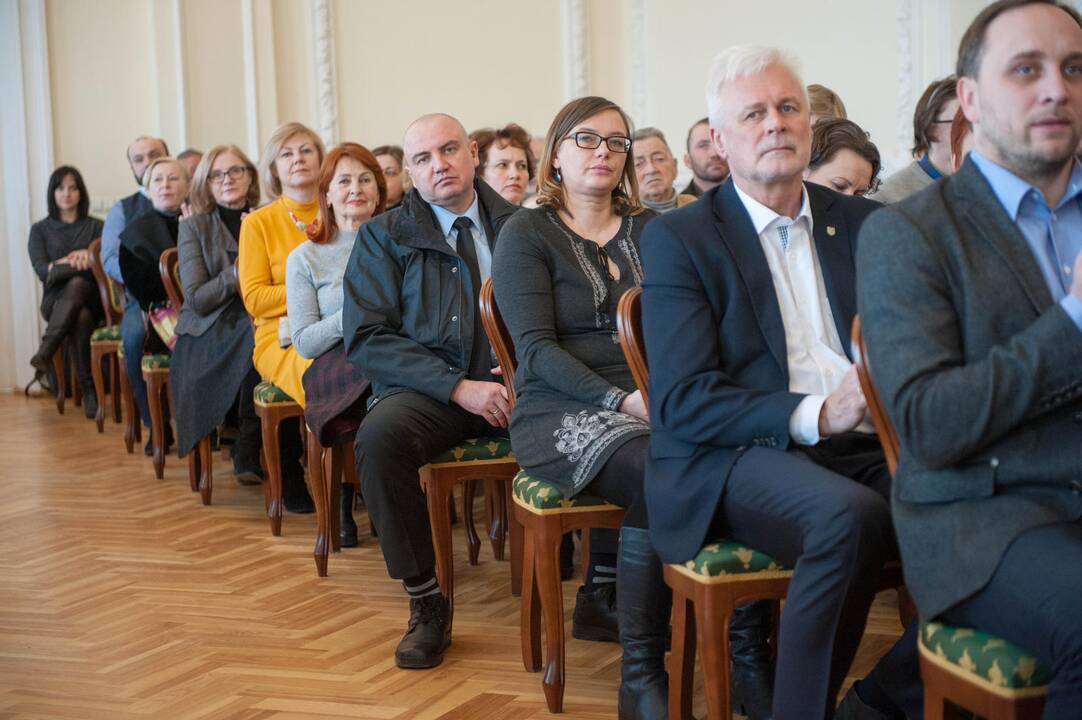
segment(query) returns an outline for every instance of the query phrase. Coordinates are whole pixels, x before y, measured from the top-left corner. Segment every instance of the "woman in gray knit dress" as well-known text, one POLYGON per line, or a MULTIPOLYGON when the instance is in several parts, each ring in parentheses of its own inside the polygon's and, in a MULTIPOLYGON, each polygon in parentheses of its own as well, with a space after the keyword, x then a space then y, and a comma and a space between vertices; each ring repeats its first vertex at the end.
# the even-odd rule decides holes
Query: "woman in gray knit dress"
POLYGON ((617 611, 623 655, 619 718, 664 718, 667 714, 667 676, 664 669, 665 634, 668 622, 670 597, 647 531, 643 483, 649 431, 646 408, 617 341, 615 314, 621 293, 643 282, 638 242, 643 226, 654 215, 640 206, 634 172, 629 159, 631 130, 627 117, 617 105, 603 98, 585 97, 568 103, 552 121, 539 171, 538 207, 514 214, 502 229, 494 254, 492 275, 499 307, 514 341, 518 362, 516 385, 518 395, 509 430, 518 461, 527 473, 555 484, 569 497, 584 491, 627 508, 618 547, 617 611))

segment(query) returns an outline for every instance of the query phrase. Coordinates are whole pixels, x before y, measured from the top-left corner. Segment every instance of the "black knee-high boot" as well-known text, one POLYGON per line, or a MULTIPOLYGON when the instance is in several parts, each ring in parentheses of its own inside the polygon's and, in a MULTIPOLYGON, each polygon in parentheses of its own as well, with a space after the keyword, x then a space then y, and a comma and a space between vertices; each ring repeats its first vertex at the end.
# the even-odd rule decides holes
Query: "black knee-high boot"
POLYGON ((773 673, 769 643, 773 621, 773 607, 771 601, 757 601, 737 607, 730 621, 729 634, 732 663, 731 683, 732 703, 734 710, 743 714, 750 720, 768 720, 772 717, 773 673))
POLYGON ((661 562, 645 529, 623 527, 620 532, 617 587, 620 640, 623 649, 618 716, 620 720, 667 720, 668 676, 665 667, 665 646, 672 605, 671 591, 664 582, 661 562))

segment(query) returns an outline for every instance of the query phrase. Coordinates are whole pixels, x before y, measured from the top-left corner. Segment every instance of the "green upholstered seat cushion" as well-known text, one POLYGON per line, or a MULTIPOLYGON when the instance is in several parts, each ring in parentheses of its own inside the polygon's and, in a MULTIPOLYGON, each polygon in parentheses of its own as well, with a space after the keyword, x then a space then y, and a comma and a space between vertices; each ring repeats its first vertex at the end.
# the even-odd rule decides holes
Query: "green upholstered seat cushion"
POLYGON ((146 355, 141 358, 141 367, 144 372, 152 372, 168 370, 170 365, 171 355, 167 354, 156 354, 152 355, 146 355))
POLYGON ((748 547, 740 543, 722 540, 704 545, 694 558, 685 562, 682 567, 692 574, 706 578, 712 578, 724 575, 744 574, 768 571, 786 571, 787 569, 768 555, 748 547))
POLYGON ((90 340, 91 343, 102 342, 117 342, 121 340, 120 325, 110 325, 93 330, 90 340))
POLYGON ((520 471, 512 481, 513 493, 516 500, 520 504, 536 510, 565 510, 574 508, 601 507, 616 507, 595 496, 583 493, 569 499, 562 492, 555 484, 531 477, 524 471, 520 471))
POLYGON ((499 437, 480 437, 465 440, 429 462, 435 464, 486 460, 507 459, 511 454, 511 446, 509 438, 499 437))
POLYGON ((254 403, 261 405, 269 405, 279 403, 294 403, 293 398, 283 391, 283 390, 272 383, 264 381, 259 383, 255 388, 253 392, 254 403))
POLYGON ((920 640, 926 650, 965 674, 996 687, 1011 690, 1042 687, 1050 682, 1052 672, 1035 658, 1027 654, 1020 648, 992 635, 975 629, 951 626, 935 622, 921 622, 920 640))

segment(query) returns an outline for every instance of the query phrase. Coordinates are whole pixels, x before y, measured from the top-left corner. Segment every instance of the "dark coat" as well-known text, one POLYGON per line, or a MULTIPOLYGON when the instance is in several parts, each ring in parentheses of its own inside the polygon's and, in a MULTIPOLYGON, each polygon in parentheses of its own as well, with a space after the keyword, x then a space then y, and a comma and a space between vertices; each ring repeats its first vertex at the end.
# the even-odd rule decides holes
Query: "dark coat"
POLYGON ((875 214, 863 228, 859 257, 859 305, 873 378, 899 434, 902 452, 893 487, 892 509, 908 585, 922 616, 931 618, 985 586, 1011 541, 1024 531, 1040 525, 1077 519, 1082 513, 1082 333, 1052 298, 1033 254, 977 167, 969 160, 957 174, 875 214))
POLYGON ((126 290, 136 299, 143 310, 148 311, 152 305, 167 303, 168 299, 159 271, 160 256, 166 250, 176 246, 176 236, 170 228, 170 222, 157 211, 151 210, 143 213, 129 223, 120 234, 121 242, 119 254, 119 263, 126 290))
MULTIPOLYGON (((428 204, 413 189, 398 208, 375 217, 361 227, 344 274, 343 334, 349 360, 372 382, 375 401, 393 392, 410 389, 447 403, 456 384, 468 374, 477 311, 468 266, 448 244, 428 204)), ((487 240, 493 249, 503 223, 517 210, 481 180, 475 180, 481 211, 492 227, 487 240)))
POLYGON ((176 329, 177 334, 202 335, 212 325, 234 298, 239 297, 235 264, 239 246, 217 211, 203 214, 193 215, 180 223, 178 234, 178 268, 183 289, 184 302, 176 329))
MULTIPOLYGON (((642 244, 645 277, 642 302, 650 380, 651 451, 646 470, 646 493, 652 538, 664 562, 683 562, 698 553, 723 494, 731 467, 744 448, 755 445, 785 450, 790 444, 789 420, 804 396, 790 392, 785 331, 770 270, 757 233, 730 180, 706 192, 698 201, 654 219, 645 229, 642 244)), ((860 223, 879 205, 807 183, 815 245, 835 324, 844 348, 848 348, 851 323, 856 310, 854 256, 860 223)))

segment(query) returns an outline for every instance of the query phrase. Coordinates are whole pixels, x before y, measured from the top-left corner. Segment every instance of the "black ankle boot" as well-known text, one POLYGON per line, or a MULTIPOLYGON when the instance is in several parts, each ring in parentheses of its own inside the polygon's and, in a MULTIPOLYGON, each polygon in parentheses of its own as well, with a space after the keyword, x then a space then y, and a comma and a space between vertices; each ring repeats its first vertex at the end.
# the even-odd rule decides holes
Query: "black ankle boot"
POLYGON ((95 388, 92 382, 81 382, 84 416, 88 419, 94 419, 97 413, 98 405, 95 388))
POLYGON ((449 610, 448 603, 442 594, 438 593, 410 600, 411 614, 407 631, 395 650, 395 662, 398 667, 408 669, 423 669, 438 666, 442 661, 444 652, 451 642, 448 620, 449 610))
POLYGON ((621 682, 618 698, 618 720, 668 720, 668 676, 665 669, 665 645, 672 604, 671 590, 663 582, 662 565, 653 547, 647 530, 624 527, 620 532, 617 587, 621 644, 623 648, 621 667, 621 682))
POLYGON ((353 516, 354 486, 348 483, 343 483, 341 489, 340 516, 340 525, 339 534, 341 547, 346 548, 356 547, 359 543, 358 538, 358 529, 353 516))
POLYGON ((769 642, 773 617, 772 603, 768 601, 757 601, 736 608, 731 619, 729 628, 730 652, 732 660, 731 693, 733 710, 746 716, 750 720, 768 720, 772 717, 773 671, 771 664, 769 642))
POLYGON ((577 639, 598 642, 619 642, 618 618, 616 590, 612 582, 595 585, 592 590, 582 585, 578 590, 573 615, 572 636, 577 639))

